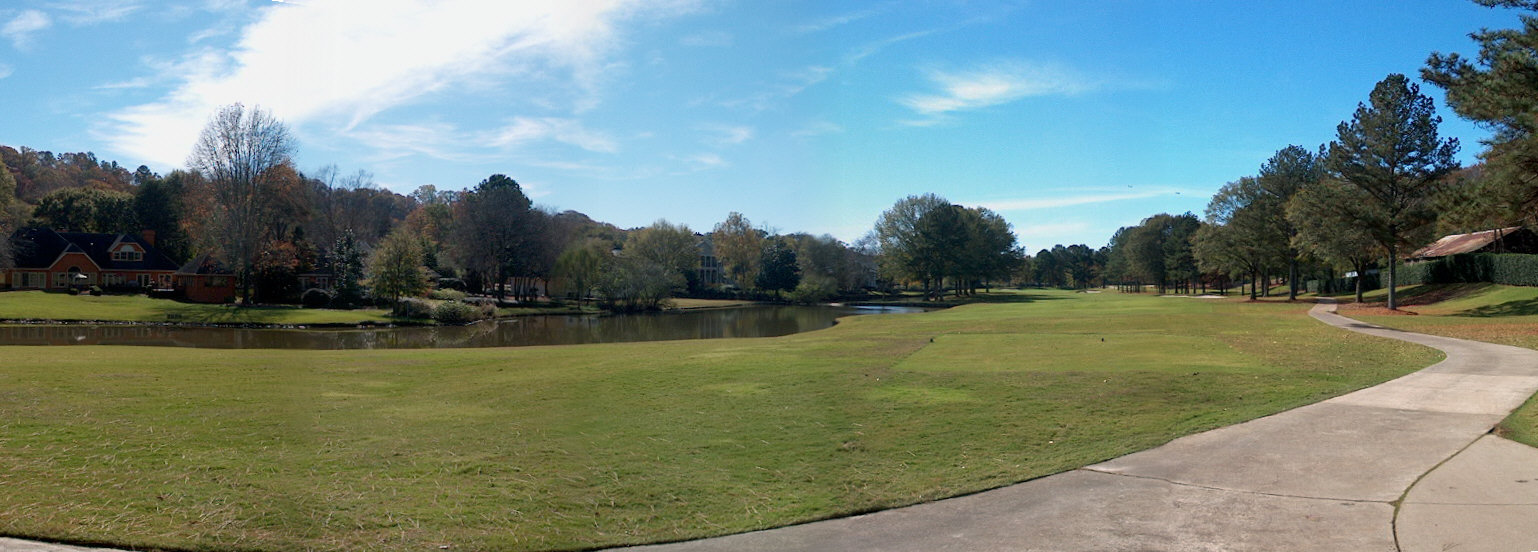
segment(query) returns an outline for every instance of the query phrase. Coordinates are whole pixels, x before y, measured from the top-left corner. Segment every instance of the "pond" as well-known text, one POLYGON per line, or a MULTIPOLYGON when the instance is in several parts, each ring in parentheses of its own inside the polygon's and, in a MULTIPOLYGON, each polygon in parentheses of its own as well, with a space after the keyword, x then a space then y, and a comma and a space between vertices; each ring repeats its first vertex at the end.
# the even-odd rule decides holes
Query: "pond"
POLYGON ((28 325, 0 327, 0 345, 126 345, 237 349, 314 349, 321 350, 496 347, 748 337, 773 337, 832 327, 838 317, 870 314, 923 312, 919 307, 756 306, 663 313, 608 315, 559 315, 518 317, 451 327, 400 327, 357 329, 261 329, 120 325, 28 325))

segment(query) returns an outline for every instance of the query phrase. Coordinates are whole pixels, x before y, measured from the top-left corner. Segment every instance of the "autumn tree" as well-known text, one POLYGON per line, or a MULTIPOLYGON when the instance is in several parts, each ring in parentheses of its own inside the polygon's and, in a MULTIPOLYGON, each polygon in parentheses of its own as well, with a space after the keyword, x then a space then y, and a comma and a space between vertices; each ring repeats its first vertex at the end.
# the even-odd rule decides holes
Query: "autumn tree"
POLYGON ((624 256, 636 258, 655 264, 686 279, 699 267, 699 239, 686 225, 676 225, 664 220, 658 220, 651 225, 636 231, 626 240, 622 251, 624 256))
POLYGON ((196 220, 200 228, 198 239, 239 275, 243 302, 250 303, 253 270, 263 246, 274 234, 273 224, 283 201, 289 201, 279 190, 292 186, 297 173, 292 169, 293 140, 287 127, 265 110, 258 108, 247 109, 239 102, 222 108, 210 120, 201 133, 187 164, 206 179, 202 204, 205 210, 196 220))
POLYGON ((765 245, 766 232, 752 226, 750 221, 739 212, 731 212, 725 220, 715 226, 711 234, 712 243, 717 257, 721 262, 729 278, 744 288, 752 286, 756 280, 765 245))
POLYGON ((1367 104, 1360 104, 1351 121, 1341 123, 1337 130, 1337 141, 1330 143, 1326 166, 1331 176, 1364 192, 1366 203, 1352 212, 1355 226, 1373 238, 1388 254, 1389 277, 1386 283, 1389 309, 1397 309, 1396 266, 1400 254, 1423 244, 1428 240, 1436 214, 1432 203, 1446 176, 1459 166, 1454 157, 1460 146, 1455 138, 1443 139, 1438 136, 1437 127, 1441 120, 1430 97, 1420 94, 1419 87, 1400 74, 1391 74, 1373 88, 1367 104))
POLYGON ((369 286, 375 297, 388 299, 394 305, 403 297, 413 297, 426 293, 428 286, 419 239, 403 226, 398 227, 385 237, 374 249, 368 263, 369 286))
POLYGON ((0 159, 0 269, 12 267, 14 262, 10 236, 19 226, 12 216, 12 206, 19 203, 15 196, 16 188, 16 182, 11 172, 2 159, 0 159))
POLYGON ((588 296, 601 280, 607 257, 612 246, 601 240, 590 238, 579 242, 573 242, 558 256, 555 266, 555 276, 561 280, 570 296, 580 301, 588 296))

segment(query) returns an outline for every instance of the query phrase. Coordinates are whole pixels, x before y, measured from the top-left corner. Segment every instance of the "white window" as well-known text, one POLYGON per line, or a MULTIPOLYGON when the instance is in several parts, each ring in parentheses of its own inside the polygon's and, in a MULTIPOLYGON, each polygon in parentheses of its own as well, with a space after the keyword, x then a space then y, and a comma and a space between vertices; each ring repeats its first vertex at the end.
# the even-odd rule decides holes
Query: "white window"
POLYGON ((153 286, 151 284, 153 276, 149 274, 138 274, 138 282, 141 287, 148 288, 153 286))

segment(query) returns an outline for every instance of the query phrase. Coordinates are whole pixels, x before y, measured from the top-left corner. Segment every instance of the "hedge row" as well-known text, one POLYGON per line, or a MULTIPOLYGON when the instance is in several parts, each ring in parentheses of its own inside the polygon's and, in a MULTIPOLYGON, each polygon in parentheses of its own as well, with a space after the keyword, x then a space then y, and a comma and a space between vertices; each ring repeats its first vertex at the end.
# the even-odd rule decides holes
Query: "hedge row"
MULTIPOLYGON (((1521 286, 1538 286, 1538 255, 1526 254, 1501 254, 1478 253, 1454 255, 1431 261, 1402 265, 1397 270, 1397 285, 1485 282, 1521 286)), ((1383 271, 1380 275, 1382 285, 1386 285, 1389 272, 1383 271)))

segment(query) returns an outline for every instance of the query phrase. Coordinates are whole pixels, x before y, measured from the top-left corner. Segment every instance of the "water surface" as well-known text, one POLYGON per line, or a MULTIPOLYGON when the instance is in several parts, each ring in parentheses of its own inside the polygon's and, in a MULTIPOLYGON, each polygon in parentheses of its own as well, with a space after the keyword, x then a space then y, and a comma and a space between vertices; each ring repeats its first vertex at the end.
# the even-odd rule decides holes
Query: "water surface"
POLYGON ((494 347, 748 337, 773 337, 832 327, 838 317, 867 314, 920 312, 924 309, 905 307, 758 306, 662 313, 611 315, 557 315, 520 317, 453 327, 408 327, 353 329, 256 329, 121 325, 25 325, 0 327, 0 345, 125 345, 239 349, 357 349, 494 347))

